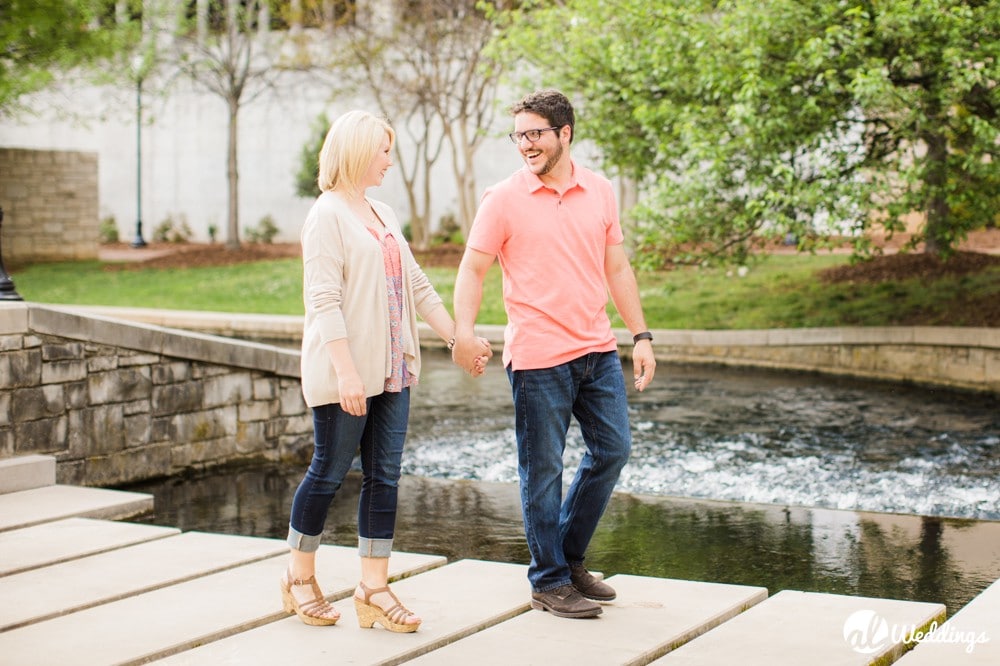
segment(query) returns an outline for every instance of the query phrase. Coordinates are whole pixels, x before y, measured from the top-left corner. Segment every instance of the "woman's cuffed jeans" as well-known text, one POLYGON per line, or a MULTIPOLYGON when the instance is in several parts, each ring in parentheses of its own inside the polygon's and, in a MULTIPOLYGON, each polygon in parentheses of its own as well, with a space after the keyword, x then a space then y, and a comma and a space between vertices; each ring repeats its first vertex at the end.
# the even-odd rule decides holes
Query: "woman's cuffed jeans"
POLYGON ((408 421, 410 392, 406 389, 400 392, 384 392, 368 399, 366 416, 351 416, 336 403, 313 408, 314 434, 314 451, 310 465, 293 498, 287 543, 293 548, 305 552, 315 552, 319 547, 329 508, 359 450, 363 476, 358 511, 359 554, 363 557, 390 557, 393 539, 402 454, 408 421))
POLYGON ((523 519, 531 560, 528 577, 534 591, 545 592, 570 583, 569 564, 582 563, 587 548, 630 453, 631 438, 622 365, 617 351, 589 354, 552 368, 514 371, 507 367, 513 395, 523 519), (563 457, 571 416, 578 421, 587 450, 563 500, 562 495, 563 457))

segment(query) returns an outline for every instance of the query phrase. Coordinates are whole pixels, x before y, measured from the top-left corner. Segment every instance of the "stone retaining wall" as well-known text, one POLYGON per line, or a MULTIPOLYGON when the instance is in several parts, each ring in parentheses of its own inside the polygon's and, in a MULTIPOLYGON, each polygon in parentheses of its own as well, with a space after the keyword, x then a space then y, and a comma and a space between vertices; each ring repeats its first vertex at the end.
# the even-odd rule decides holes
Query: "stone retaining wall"
POLYGON ((2 227, 3 259, 7 268, 22 266, 38 261, 96 259, 98 254, 99 215, 98 208, 98 155, 90 152, 35 150, 0 148, 0 207, 5 212, 2 227))
MULTIPOLYGON (((79 308, 48 307, 29 303, 0 303, 0 458, 35 453, 56 455, 59 482, 84 485, 112 485, 181 472, 188 469, 248 459, 307 461, 312 448, 312 422, 300 392, 299 351, 177 329, 197 327, 250 338, 255 334, 292 343, 301 328, 301 318, 116 309, 113 318, 79 308)), ((654 347, 660 362, 710 363, 836 374, 1000 394, 1000 329, 900 327, 747 331, 654 331, 654 347)), ((493 340, 497 355, 502 345, 502 326, 481 326, 477 331, 493 340)), ((626 357, 633 346, 628 332, 618 331, 621 352, 626 357)), ((436 344, 436 336, 428 333, 421 338, 429 346, 436 344)))
POLYGON ((63 484, 105 486, 180 473, 188 469, 246 459, 307 460, 312 447, 312 420, 300 393, 298 353, 266 346, 62 311, 31 304, 0 304, 0 457, 47 453, 57 458, 57 481, 63 484))
MULTIPOLYGON (((863 328, 779 329, 748 331, 654 331, 654 349, 659 360, 674 362, 719 364, 780 369, 859 377, 996 394, 1000 396, 1000 329, 944 327, 871 327, 863 328)), ((631 340, 619 337, 623 351, 631 347, 631 340)))

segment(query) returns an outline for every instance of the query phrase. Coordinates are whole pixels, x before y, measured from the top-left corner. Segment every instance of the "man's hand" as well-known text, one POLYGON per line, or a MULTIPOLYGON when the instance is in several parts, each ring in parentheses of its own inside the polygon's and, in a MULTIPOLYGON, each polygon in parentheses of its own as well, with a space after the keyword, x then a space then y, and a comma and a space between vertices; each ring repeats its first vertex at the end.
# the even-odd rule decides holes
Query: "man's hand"
POLYGON ((648 340, 641 340, 635 344, 632 357, 633 363, 634 386, 637 391, 642 392, 651 382, 655 373, 656 362, 651 342, 648 340))
POLYGON ((457 337, 452 352, 452 361, 476 378, 485 372, 486 364, 493 354, 489 340, 485 338, 471 336, 461 338, 457 337))

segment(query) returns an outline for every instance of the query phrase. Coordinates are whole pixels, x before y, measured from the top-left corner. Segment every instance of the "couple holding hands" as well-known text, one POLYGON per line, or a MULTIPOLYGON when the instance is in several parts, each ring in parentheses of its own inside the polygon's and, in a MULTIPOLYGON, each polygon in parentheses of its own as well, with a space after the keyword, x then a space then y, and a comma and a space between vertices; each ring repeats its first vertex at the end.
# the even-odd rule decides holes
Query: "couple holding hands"
POLYGON ((412 255, 392 208, 365 195, 367 188, 380 186, 390 165, 395 134, 389 123, 364 111, 347 112, 332 123, 319 156, 319 195, 302 228, 305 315, 302 348, 302 391, 314 419, 314 452, 308 469, 293 498, 289 527, 290 565, 280 581, 284 608, 311 625, 335 625, 341 613, 325 599, 315 576, 315 561, 329 507, 359 451, 363 476, 358 512, 361 577, 353 596, 360 627, 371 628, 376 623, 393 632, 415 632, 422 620, 399 600, 388 587, 388 561, 392 547, 401 464, 409 411, 409 390, 421 373, 417 315, 449 346, 455 363, 474 376, 482 375, 492 354, 489 341, 474 332, 486 271, 498 259, 503 273, 503 297, 508 319, 501 358, 512 388, 524 528, 531 557, 528 573, 532 607, 571 619, 599 616, 601 602, 615 599, 615 590, 586 571, 584 555, 629 454, 631 443, 624 378, 617 343, 606 313, 608 294, 634 338, 633 373, 636 389, 642 391, 653 378, 656 363, 643 316, 635 277, 627 258, 612 185, 606 178, 573 162, 569 154, 576 122, 570 100, 556 90, 531 92, 511 107, 515 130, 509 134, 525 166, 484 193, 460 265, 454 291, 454 320, 412 255), (564 499, 562 456, 571 419, 579 422, 587 450, 564 499))

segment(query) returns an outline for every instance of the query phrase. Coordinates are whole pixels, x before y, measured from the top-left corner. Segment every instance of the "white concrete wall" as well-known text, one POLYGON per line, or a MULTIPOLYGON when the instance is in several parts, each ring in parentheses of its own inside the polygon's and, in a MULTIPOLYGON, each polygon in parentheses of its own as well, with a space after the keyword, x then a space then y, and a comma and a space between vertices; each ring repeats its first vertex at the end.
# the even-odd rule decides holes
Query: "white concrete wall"
MULTIPOLYGON (((150 240, 154 228, 168 216, 185 216, 198 241, 208 240, 208 226, 214 224, 224 240, 227 217, 226 151, 227 109, 221 98, 193 90, 189 84, 179 81, 165 98, 148 89, 143 94, 145 124, 142 129, 142 217, 144 238, 150 240)), ((122 239, 128 241, 134 236, 136 215, 136 98, 135 89, 82 87, 48 92, 35 96, 30 103, 37 113, 34 117, 0 118, 0 147, 94 151, 99 157, 99 216, 114 216, 122 239)), ((239 119, 240 230, 256 225, 263 216, 272 215, 280 229, 279 241, 295 241, 312 200, 296 197, 294 184, 301 148, 310 139, 311 125, 323 111, 331 118, 351 108, 375 108, 358 99, 330 99, 328 91, 316 83, 287 76, 282 90, 244 106, 239 119)), ((487 142, 478 155, 476 173, 479 191, 518 168, 521 160, 505 135, 513 124, 509 116, 500 112, 494 138, 487 142)), ((435 168, 433 191, 433 225, 444 215, 458 209, 449 159, 444 155, 435 168)), ((398 169, 391 170, 383 186, 368 193, 393 205, 404 224, 409 216, 406 197, 398 169)), ((400 132, 400 145, 405 147, 405 133, 400 132)), ((504 108, 514 99, 499 100, 504 108)))

